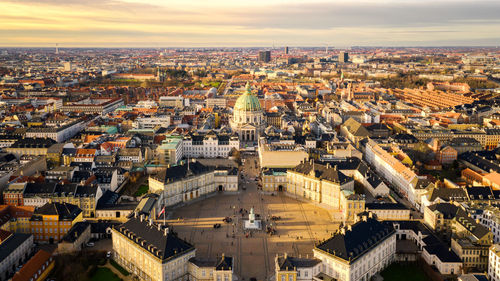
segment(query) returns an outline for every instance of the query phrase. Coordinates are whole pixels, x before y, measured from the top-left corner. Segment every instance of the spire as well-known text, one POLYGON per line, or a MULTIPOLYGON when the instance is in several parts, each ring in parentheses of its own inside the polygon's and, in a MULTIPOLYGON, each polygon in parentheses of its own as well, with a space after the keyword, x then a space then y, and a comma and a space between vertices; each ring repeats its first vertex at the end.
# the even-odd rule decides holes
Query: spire
POLYGON ((245 94, 251 95, 252 94, 251 89, 250 83, 248 82, 247 81, 245 88, 245 94))

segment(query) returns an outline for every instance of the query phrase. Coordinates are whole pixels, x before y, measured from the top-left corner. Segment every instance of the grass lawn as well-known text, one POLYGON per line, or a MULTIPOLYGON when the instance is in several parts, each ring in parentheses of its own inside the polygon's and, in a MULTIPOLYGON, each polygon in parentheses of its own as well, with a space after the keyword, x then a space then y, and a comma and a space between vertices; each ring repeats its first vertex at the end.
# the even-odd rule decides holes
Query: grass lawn
POLYGON ((148 185, 141 185, 133 195, 137 197, 147 193, 149 189, 148 185))
POLYGON ((89 279, 92 281, 121 281, 121 279, 109 269, 108 268, 100 267, 96 270, 96 273, 89 279))
POLYGON ((394 263, 380 273, 385 281, 398 281, 402 280, 409 281, 427 281, 428 279, 424 272, 416 265, 411 264, 409 265, 405 265, 394 263))
POLYGON ((455 169, 452 167, 443 166, 443 169, 440 171, 438 171, 424 170, 424 173, 426 173, 430 174, 435 177, 441 180, 442 180, 445 178, 446 178, 453 181, 459 178, 460 178, 460 174, 456 171, 459 171, 459 169, 455 169))
POLYGON ((128 276, 130 273, 122 267, 112 259, 110 260, 110 264, 123 274, 124 276, 128 276))

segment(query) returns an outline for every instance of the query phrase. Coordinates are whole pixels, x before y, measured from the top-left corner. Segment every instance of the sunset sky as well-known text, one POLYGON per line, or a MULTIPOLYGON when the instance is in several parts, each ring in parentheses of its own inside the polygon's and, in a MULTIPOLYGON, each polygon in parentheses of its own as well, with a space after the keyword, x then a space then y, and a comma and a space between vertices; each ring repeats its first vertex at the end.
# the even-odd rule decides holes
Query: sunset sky
POLYGON ((57 43, 63 47, 174 47, 273 46, 324 46, 347 47, 356 45, 387 46, 485 45, 500 46, 500 1, 496 0, 366 0, 362 1, 334 0, 327 1, 303 0, 148 0, 0 0, 0 46, 9 47, 50 47, 57 43))

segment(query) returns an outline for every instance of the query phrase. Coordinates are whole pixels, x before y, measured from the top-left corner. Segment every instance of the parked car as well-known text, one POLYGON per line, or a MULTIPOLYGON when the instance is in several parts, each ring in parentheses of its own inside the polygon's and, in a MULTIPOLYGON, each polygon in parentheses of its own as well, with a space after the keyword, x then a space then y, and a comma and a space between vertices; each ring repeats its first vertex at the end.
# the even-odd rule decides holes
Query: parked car
POLYGON ((86 243, 87 248, 88 247, 92 247, 96 245, 92 242, 90 242, 86 243))
POLYGON ((106 255, 106 258, 110 258, 111 256, 111 251, 108 251, 106 255))

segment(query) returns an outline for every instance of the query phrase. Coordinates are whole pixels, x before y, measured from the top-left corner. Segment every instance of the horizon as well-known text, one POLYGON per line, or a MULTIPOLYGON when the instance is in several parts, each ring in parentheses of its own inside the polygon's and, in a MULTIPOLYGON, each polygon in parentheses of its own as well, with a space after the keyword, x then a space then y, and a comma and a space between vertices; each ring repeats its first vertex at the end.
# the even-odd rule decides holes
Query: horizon
MULTIPOLYGON (((106 47, 95 46, 77 47, 67 47, 59 45, 57 47, 60 51, 66 49, 70 50, 73 49, 128 49, 163 50, 186 49, 249 49, 262 50, 260 49, 271 50, 280 50, 286 47, 297 49, 323 49, 326 47, 314 45, 308 46, 298 46, 286 45, 270 47, 262 46, 188 46, 180 46, 158 47, 149 46, 141 47, 112 47, 114 46, 106 47)), ((368 45, 364 46, 354 46, 342 47, 328 46, 328 51, 342 50, 365 49, 383 48, 392 49, 410 49, 414 48, 429 49, 443 48, 458 49, 463 49, 467 48, 476 49, 499 49, 500 45, 469 45, 471 46, 463 45, 455 45, 431 46, 433 45, 425 46, 415 46, 407 45, 409 46, 373 45, 368 45)), ((53 49, 57 46, 52 46, 32 46, 28 47, 20 46, 0 46, 0 49, 53 49)))
POLYGON ((308 47, 329 45, 344 49, 353 46, 372 46, 415 47, 452 46, 475 47, 500 45, 500 19, 500 2, 491 0, 482 0, 470 2, 464 0, 418 1, 413 0, 357 1, 335 0, 319 0, 312 2, 296 0, 256 0, 251 2, 220 0, 211 1, 191 0, 174 0, 166 2, 161 0, 140 1, 136 0, 104 0, 99 2, 92 0, 77 1, 48 0, 41 3, 35 0, 8 0, 0 2, 0 34, 3 38, 0 47, 53 47, 57 43, 61 46, 80 48, 175 48, 187 47, 198 48, 244 47, 299 46, 308 47))

